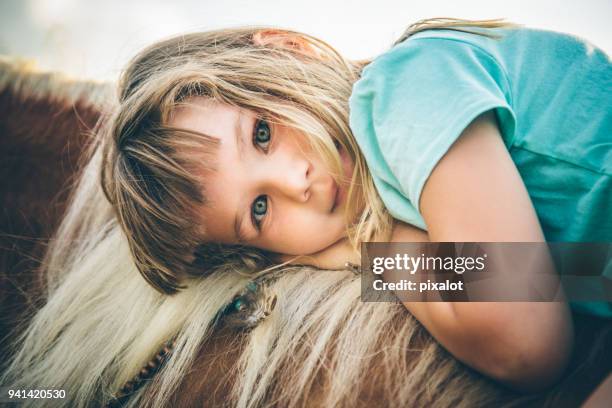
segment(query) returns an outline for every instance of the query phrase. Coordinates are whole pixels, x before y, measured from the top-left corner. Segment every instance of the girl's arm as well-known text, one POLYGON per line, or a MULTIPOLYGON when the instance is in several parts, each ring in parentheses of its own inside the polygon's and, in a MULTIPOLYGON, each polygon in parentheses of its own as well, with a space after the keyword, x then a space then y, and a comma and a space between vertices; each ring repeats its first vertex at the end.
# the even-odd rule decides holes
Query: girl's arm
MULTIPOLYGON (((521 178, 504 145, 493 113, 488 113, 473 121, 433 170, 421 194, 420 209, 428 227, 428 233, 398 221, 393 231, 392 242, 544 242, 544 237, 534 209, 521 178)), ((460 360, 485 374, 519 390, 534 391, 553 383, 564 370, 573 349, 573 325, 567 304, 562 302, 402 302, 405 306, 448 351, 460 360)), ((283 256, 283 260, 330 269, 342 269, 346 260, 360 265, 359 255, 353 253, 346 239, 316 254, 302 257, 283 256)))
MULTIPOLYGON (((433 170, 421 194, 420 209, 428 227, 429 239, 433 241, 478 242, 544 242, 544 237, 534 209, 522 180, 504 145, 493 112, 488 112, 472 122, 433 170)), ((503 303, 485 302, 405 302, 404 304, 441 344, 460 360, 482 372, 515 388, 527 391, 537 390, 555 381, 564 370, 573 349, 573 324, 566 302, 507 302, 503 303)))

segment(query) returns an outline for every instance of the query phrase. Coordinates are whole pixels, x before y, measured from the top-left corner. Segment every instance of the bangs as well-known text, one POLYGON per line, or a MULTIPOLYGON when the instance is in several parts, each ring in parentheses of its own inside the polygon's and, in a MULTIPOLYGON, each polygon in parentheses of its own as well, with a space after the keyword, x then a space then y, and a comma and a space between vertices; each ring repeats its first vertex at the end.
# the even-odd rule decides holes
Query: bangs
POLYGON ((130 138, 123 146, 115 164, 112 179, 117 186, 114 197, 119 218, 126 232, 136 265, 148 282, 165 293, 174 293, 179 287, 180 276, 198 274, 193 267, 194 251, 205 235, 204 227, 196 219, 199 207, 206 204, 205 193, 200 175, 204 169, 214 169, 219 142, 217 138, 189 130, 161 125, 157 125, 141 131, 139 137, 130 138))

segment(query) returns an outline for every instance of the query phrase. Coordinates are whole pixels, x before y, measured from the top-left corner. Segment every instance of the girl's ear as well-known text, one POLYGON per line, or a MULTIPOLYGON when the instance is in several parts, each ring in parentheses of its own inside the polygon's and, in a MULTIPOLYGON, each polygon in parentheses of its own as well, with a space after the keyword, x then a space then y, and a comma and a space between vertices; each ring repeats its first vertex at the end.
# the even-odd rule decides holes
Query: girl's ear
POLYGON ((253 44, 260 46, 267 46, 287 49, 296 51, 309 56, 319 57, 319 54, 315 48, 303 37, 298 34, 276 29, 265 29, 257 31, 253 34, 252 39, 253 44))

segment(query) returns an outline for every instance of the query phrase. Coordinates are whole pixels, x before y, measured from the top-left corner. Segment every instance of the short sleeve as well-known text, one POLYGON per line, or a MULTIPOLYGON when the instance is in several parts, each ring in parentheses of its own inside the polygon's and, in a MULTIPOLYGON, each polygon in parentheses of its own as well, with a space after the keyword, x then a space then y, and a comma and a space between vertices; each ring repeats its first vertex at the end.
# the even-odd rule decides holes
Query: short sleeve
POLYGON ((400 193, 408 199, 412 215, 400 218, 422 228, 426 228, 418 207, 420 197, 424 184, 438 162, 467 126, 479 115, 492 109, 496 112, 504 143, 509 148, 512 144, 516 127, 508 78, 501 66, 492 56, 478 46, 454 39, 436 38, 419 38, 408 40, 382 55, 364 69, 361 79, 354 86, 350 101, 350 124, 370 169, 378 179, 386 179, 387 184, 396 185, 400 193), (391 174, 380 174, 387 169, 391 174))

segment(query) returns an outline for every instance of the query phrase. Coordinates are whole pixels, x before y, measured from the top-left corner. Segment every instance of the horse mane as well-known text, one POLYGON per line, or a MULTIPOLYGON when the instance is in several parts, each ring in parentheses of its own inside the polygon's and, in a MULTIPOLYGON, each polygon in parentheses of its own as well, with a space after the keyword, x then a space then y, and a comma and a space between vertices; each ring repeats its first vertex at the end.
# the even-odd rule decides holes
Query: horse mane
POLYGON ((44 289, 38 270, 48 241, 58 225, 65 208, 70 189, 78 168, 78 164, 91 132, 102 112, 111 100, 112 88, 108 83, 74 79, 59 73, 37 71, 34 61, 0 55, 0 165, 2 208, 0 216, 0 308, 3 312, 0 318, 0 333, 7 334, 0 339, 0 357, 4 354, 4 345, 14 329, 38 308, 44 300, 44 289))
POLYGON ((97 110, 107 106, 112 95, 112 83, 72 78, 62 73, 54 72, 47 72, 38 70, 35 61, 0 55, 0 93, 9 94, 16 98, 21 98, 25 100, 45 100, 50 104, 56 103, 65 107, 79 105, 97 110))
MULTIPOLYGON (((210 336, 202 341, 195 361, 170 399, 170 406, 343 406, 350 407, 391 406, 577 406, 612 366, 612 357, 604 347, 612 336, 612 325, 593 319, 577 324, 579 343, 585 345, 576 351, 570 371, 557 386, 541 394, 530 396, 516 395, 454 359, 399 303, 368 303, 360 301, 360 279, 351 272, 327 272, 301 266, 280 277, 270 287, 279 297, 273 314, 251 330, 236 330, 219 323, 210 336), (306 322, 299 318, 309 316, 306 322)), ((2 57, 0 61, 0 165, 2 212, 0 216, 0 327, 0 333, 11 333, 0 340, 0 362, 5 360, 5 345, 28 321, 45 302, 44 278, 37 272, 46 246, 65 210, 67 199, 95 125, 105 110, 112 107, 113 93, 112 84, 68 78, 62 74, 37 72, 31 63, 2 57)), ((155 400, 160 377, 164 375, 165 366, 138 394, 141 404, 155 400)))

